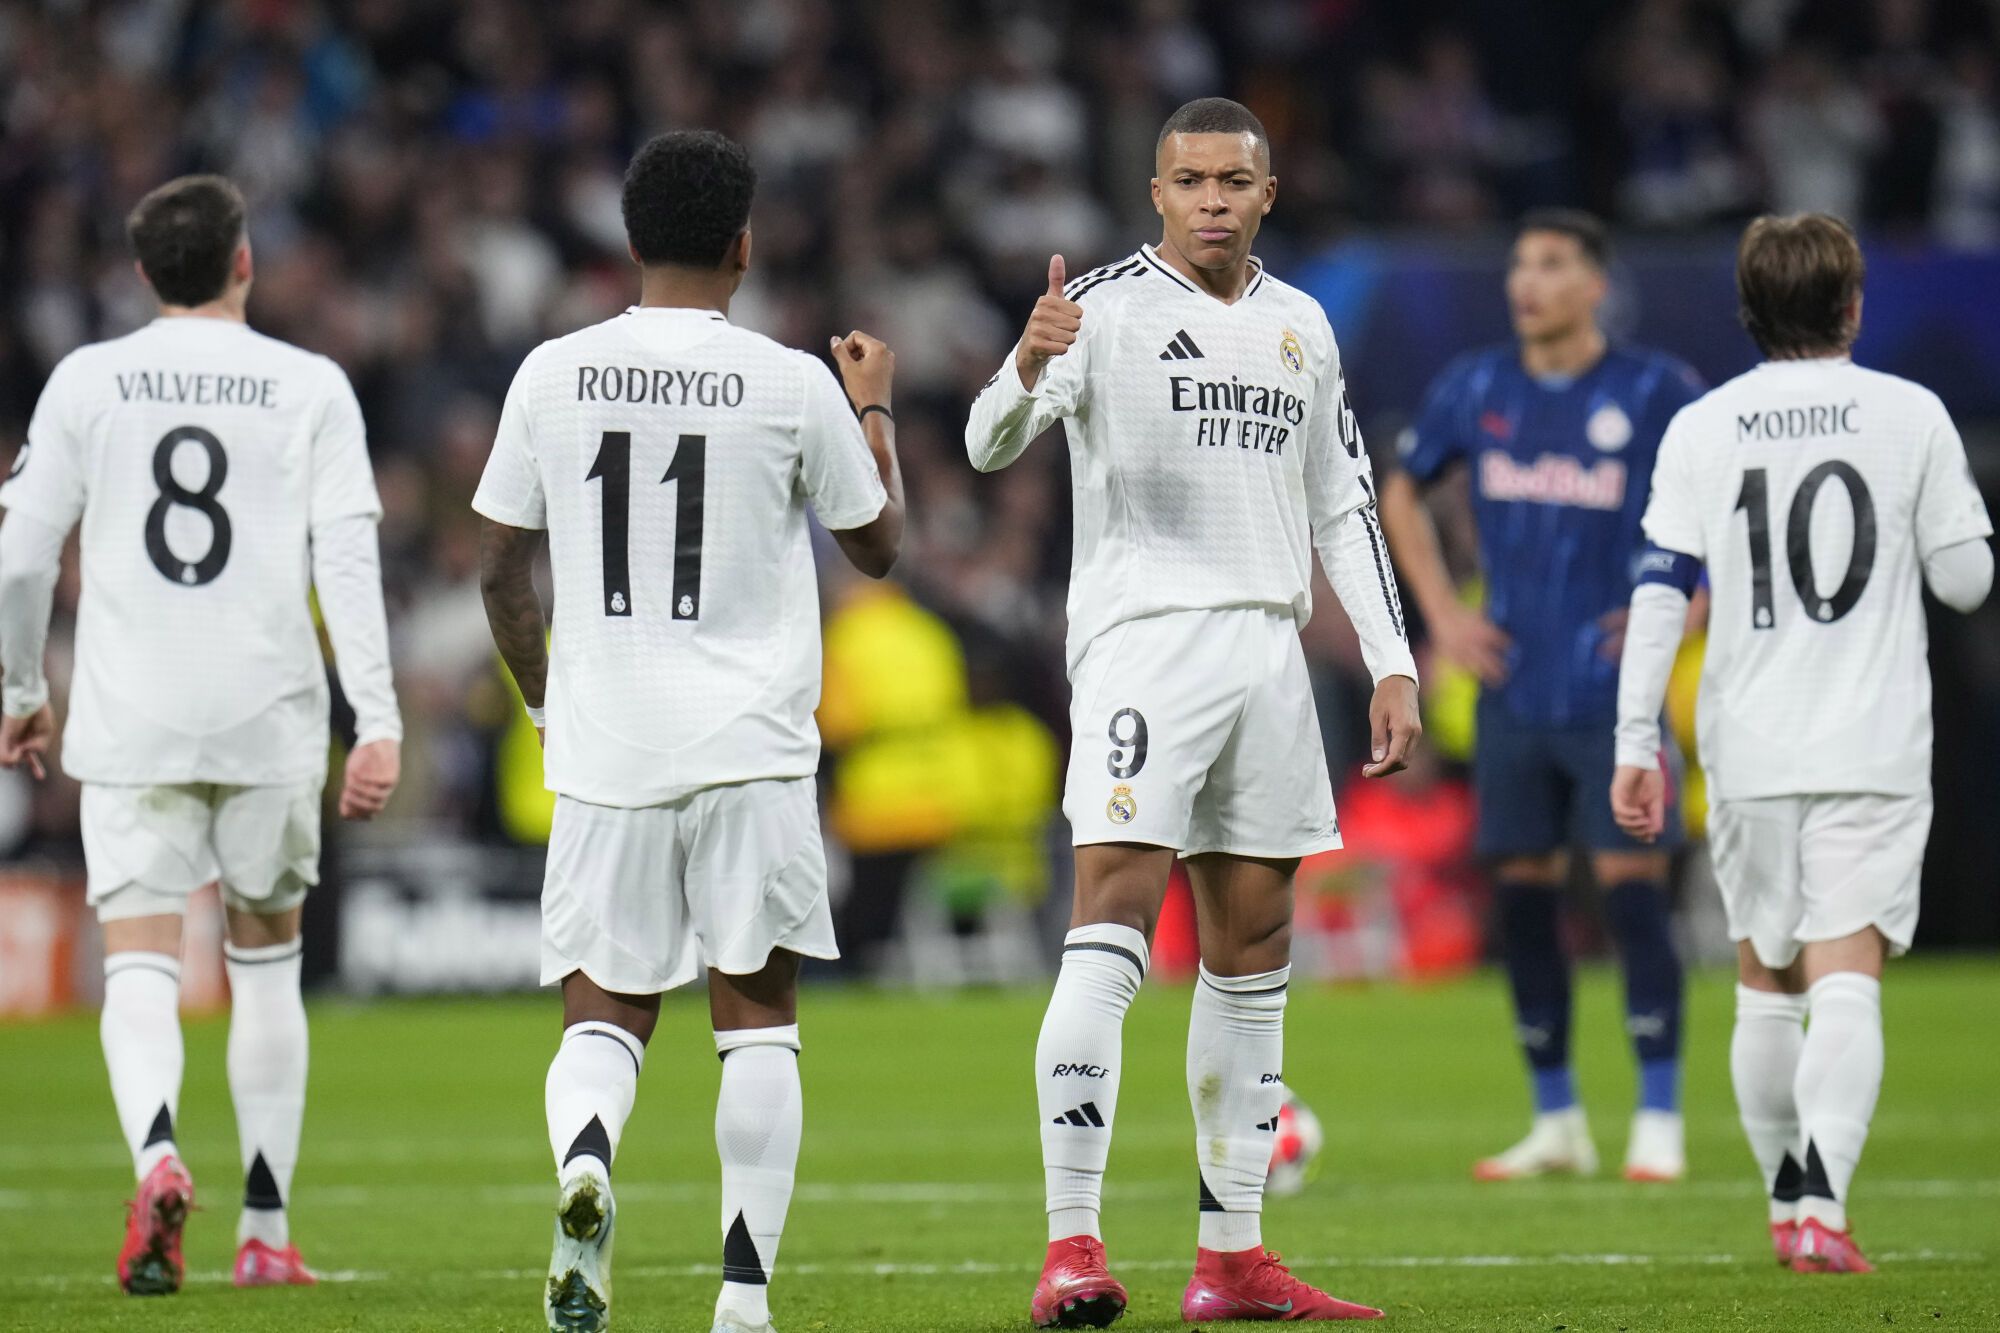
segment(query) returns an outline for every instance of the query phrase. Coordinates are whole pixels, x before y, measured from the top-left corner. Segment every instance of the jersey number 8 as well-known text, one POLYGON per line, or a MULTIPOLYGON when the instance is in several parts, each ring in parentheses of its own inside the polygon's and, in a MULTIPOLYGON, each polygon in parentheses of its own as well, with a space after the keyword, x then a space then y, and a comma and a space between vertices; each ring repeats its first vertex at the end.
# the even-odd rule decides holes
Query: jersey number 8
MULTIPOLYGON (((703 537, 706 436, 694 434, 681 434, 672 460, 659 482, 677 482, 675 548, 670 615, 673 620, 699 620, 703 537)), ((585 480, 602 480, 602 531, 604 615, 629 618, 633 609, 629 559, 631 433, 623 431, 603 432, 600 449, 585 480)))
POLYGON ((160 495, 149 509, 144 532, 146 549, 153 566, 166 578, 177 585, 192 587, 207 584, 219 576, 229 558, 233 537, 231 521, 217 498, 228 474, 228 458, 219 438, 202 427, 188 425, 171 430, 157 443, 151 467, 160 495), (167 516, 176 505, 193 509, 207 517, 211 525, 211 542, 207 552, 193 562, 181 559, 169 546, 166 535, 167 516), (207 456, 208 472, 200 490, 189 490, 174 477, 172 463, 177 447, 188 442, 199 444, 207 456))

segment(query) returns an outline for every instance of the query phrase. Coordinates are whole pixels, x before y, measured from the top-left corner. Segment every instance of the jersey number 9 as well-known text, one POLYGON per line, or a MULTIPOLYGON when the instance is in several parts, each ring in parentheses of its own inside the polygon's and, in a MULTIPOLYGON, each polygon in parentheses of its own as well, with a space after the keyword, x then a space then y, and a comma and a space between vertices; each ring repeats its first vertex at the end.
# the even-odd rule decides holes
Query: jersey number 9
POLYGON ((1126 779, 1137 774, 1145 765, 1148 745, 1148 728, 1143 715, 1134 708, 1124 707, 1112 715, 1108 734, 1115 747, 1107 756, 1107 767, 1113 778, 1126 779))

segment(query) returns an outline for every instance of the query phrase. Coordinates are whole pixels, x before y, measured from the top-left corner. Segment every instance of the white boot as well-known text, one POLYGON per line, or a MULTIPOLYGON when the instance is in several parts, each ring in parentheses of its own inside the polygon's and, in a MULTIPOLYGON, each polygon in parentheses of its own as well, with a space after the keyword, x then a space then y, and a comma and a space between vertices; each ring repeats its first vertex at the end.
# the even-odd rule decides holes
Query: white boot
POLYGON ((611 1293, 611 1264, 615 1208, 608 1180, 593 1171, 580 1171, 561 1190, 556 1216, 553 1248, 545 1299, 548 1328, 556 1333, 599 1333, 608 1328, 611 1293))
POLYGON ((1537 1114, 1528 1136, 1499 1155, 1478 1161, 1474 1169, 1475 1178, 1484 1181, 1503 1181, 1529 1178, 1552 1173, 1568 1173, 1586 1177, 1597 1173, 1599 1162, 1583 1108, 1579 1104, 1560 1111, 1537 1114))
POLYGON ((1642 1109, 1635 1114, 1631 1128, 1624 1170, 1625 1179, 1641 1182, 1668 1183, 1680 1181, 1686 1172, 1683 1116, 1677 1112, 1642 1109))

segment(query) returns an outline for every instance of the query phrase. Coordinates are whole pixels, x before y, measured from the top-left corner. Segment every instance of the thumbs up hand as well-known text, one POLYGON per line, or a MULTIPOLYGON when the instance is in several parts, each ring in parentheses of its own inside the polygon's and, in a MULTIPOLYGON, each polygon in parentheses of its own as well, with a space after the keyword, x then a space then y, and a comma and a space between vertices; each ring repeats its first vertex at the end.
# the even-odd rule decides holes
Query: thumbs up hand
POLYGON ((1024 388, 1032 392, 1050 358, 1065 354, 1079 338, 1083 313, 1081 306, 1064 298, 1065 267, 1062 255, 1053 255, 1049 263, 1047 292, 1038 299, 1016 351, 1016 367, 1024 388))

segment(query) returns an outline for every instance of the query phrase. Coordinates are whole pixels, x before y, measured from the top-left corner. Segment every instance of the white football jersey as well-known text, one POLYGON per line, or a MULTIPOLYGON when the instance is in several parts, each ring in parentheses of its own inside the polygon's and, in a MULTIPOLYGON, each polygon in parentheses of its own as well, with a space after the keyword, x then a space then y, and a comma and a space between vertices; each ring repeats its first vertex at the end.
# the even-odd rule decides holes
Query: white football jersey
POLYGON ((1704 561, 1713 597, 1697 718, 1701 757, 1716 798, 1734 800, 1802 794, 1923 792, 1929 790, 1932 737, 1931 694, 1921 582, 1923 558, 1944 547, 1991 536, 1992 528, 1958 433, 1937 396, 1916 384, 1841 359, 1769 362, 1717 388, 1676 415, 1662 442, 1643 527, 1651 543, 1704 561))
POLYGON ((304 782, 326 771, 330 690, 309 603, 311 530, 334 519, 381 516, 359 407, 344 373, 332 362, 223 318, 163 317, 122 338, 77 349, 56 366, 37 405, 14 475, 0 491, 0 506, 66 532, 81 519, 82 587, 70 708, 62 744, 63 769, 81 781, 113 784, 217 783, 259 785, 304 782))
POLYGON ((821 683, 819 603, 805 505, 831 530, 851 529, 875 520, 887 500, 876 464, 842 388, 821 360, 733 326, 717 311, 635 306, 616 318, 544 344, 530 354, 513 381, 473 508, 500 524, 549 531, 556 611, 547 692, 546 782, 551 789, 589 803, 626 807, 653 805, 717 784, 811 775, 817 768, 820 742, 814 719, 821 683))
POLYGON ((971 461, 983 471, 1006 466, 1050 423, 1063 418, 1073 466, 1074 545, 1068 606, 1068 657, 1073 670, 1089 641, 1125 620, 1164 612, 1250 606, 1279 608, 1303 625, 1311 614, 1312 554, 1349 515, 1360 514, 1375 561, 1364 584, 1371 605, 1348 607, 1376 675, 1413 674, 1386 548, 1374 515, 1371 468, 1351 410, 1333 332, 1317 301, 1255 267, 1241 298, 1227 304, 1198 289, 1147 246, 1127 259, 1077 278, 1064 290, 1084 310, 1080 337, 1066 354, 1051 359, 1032 392, 1023 389, 1011 355, 974 403, 965 437, 971 461), (1370 634, 1377 620, 1392 630, 1370 634))

